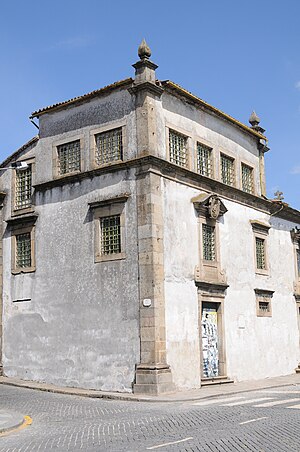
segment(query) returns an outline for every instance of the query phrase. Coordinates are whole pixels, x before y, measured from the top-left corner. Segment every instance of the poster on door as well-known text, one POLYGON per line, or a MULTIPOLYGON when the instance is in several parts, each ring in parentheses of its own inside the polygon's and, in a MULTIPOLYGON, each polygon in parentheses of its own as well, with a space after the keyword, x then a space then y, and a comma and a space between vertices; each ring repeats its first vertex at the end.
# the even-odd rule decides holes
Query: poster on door
POLYGON ((203 307, 202 316, 202 340, 203 362, 203 376, 207 378, 212 378, 218 376, 219 359, 218 354, 218 341, 217 318, 217 314, 216 309, 203 307))

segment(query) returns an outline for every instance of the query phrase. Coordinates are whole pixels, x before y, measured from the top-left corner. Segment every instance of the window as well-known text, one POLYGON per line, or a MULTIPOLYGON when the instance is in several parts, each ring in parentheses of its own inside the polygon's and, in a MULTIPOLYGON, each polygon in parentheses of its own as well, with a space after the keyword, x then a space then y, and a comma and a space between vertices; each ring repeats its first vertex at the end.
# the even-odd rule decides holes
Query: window
POLYGON ((254 192, 253 175, 253 168, 250 167, 244 164, 241 165, 242 173, 242 190, 248 193, 252 193, 254 192))
POLYGON ((116 129, 100 133, 95 135, 95 162, 97 166, 123 159, 122 129, 122 128, 116 129))
POLYGON ((233 186, 235 181, 234 166, 234 159, 231 158, 223 154, 221 154, 221 178, 222 182, 228 185, 233 186))
POLYGON ((256 313, 258 317, 271 317, 272 315, 272 303, 273 291, 257 289, 255 289, 256 301, 256 313))
POLYGON ((207 177, 211 177, 212 175, 212 149, 198 142, 197 145, 197 169, 198 173, 202 175, 207 177))
POLYGON ((256 220, 251 220, 250 223, 251 223, 254 235, 254 242, 255 264, 256 274, 267 275, 269 274, 269 269, 267 251, 267 244, 268 232, 270 228, 269 224, 262 221, 256 220))
POLYGON ((266 269, 265 248, 265 239, 259 238, 261 237, 257 237, 255 238, 256 242, 256 265, 257 269, 264 270, 266 269))
POLYGON ((188 166, 187 153, 187 137, 181 134, 170 129, 169 132, 169 151, 170 161, 175 164, 179 166, 186 167, 188 166))
POLYGON ((31 272, 35 271, 34 243, 34 226, 32 225, 28 226, 21 225, 13 227, 12 232, 12 273, 16 274, 21 273, 31 272))
POLYGON ((300 278, 300 249, 296 249, 296 256, 297 266, 298 278, 300 278))
POLYGON ((111 216, 100 218, 100 237, 101 255, 104 256, 109 255, 116 254, 121 252, 121 232, 120 219, 120 215, 111 216))
POLYGON ((214 261, 216 257, 215 252, 215 229, 214 227, 207 224, 202 224, 202 230, 203 252, 203 259, 209 261, 214 261))
POLYGON ((125 254, 125 212, 126 202, 129 196, 126 194, 116 198, 103 201, 97 201, 89 204, 93 212, 94 221, 95 257, 95 262, 123 259, 126 257, 125 254))
POLYGON ((14 207, 16 211, 17 210, 27 208, 31 206, 32 196, 32 168, 31 164, 25 169, 16 170, 15 179, 15 203, 14 207))
POLYGON ((80 139, 75 141, 63 144, 57 146, 58 164, 58 175, 64 175, 80 171, 81 167, 81 158, 80 143, 80 139))

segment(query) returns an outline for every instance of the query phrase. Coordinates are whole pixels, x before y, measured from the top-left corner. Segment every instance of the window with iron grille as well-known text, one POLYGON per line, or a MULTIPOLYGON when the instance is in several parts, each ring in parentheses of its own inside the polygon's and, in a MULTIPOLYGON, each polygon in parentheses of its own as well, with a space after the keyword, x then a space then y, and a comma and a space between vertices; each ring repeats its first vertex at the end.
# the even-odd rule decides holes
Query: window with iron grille
POLYGON ((270 301, 260 301, 258 302, 258 306, 260 313, 261 314, 265 314, 270 312, 270 301))
POLYGON ((266 265, 265 248, 265 240, 259 237, 257 237, 255 238, 256 244, 256 261, 257 269, 262 270, 266 269, 266 265))
POLYGON ((212 149, 198 142, 197 145, 197 167, 198 173, 204 176, 211 177, 212 175, 212 149))
POLYGON ((234 171, 234 159, 231 158, 223 154, 221 154, 221 179, 223 183, 233 186, 234 184, 234 180, 235 176, 234 171))
POLYGON ((300 249, 296 249, 297 262, 297 266, 298 276, 300 279, 300 249))
POLYGON ((215 248, 215 228, 212 226, 206 224, 202 224, 202 237, 203 255, 203 259, 206 260, 210 261, 214 261, 216 257, 215 248))
POLYGON ((250 167, 244 164, 243 163, 241 167, 242 169, 242 190, 248 193, 253 193, 253 168, 250 167))
POLYGON ((72 173, 80 171, 81 163, 80 140, 77 140, 72 142, 64 144, 57 146, 58 160, 58 173, 61 175, 72 173))
POLYGON ((101 254, 102 256, 114 254, 121 253, 121 234, 120 215, 111 216, 100 218, 100 228, 101 254))
POLYGON ((30 207, 31 203, 32 195, 32 168, 30 164, 27 169, 23 170, 16 170, 15 196, 15 209, 21 209, 25 208, 30 207))
POLYGON ((97 134, 95 136, 95 142, 96 146, 95 151, 95 161, 96 165, 100 166, 100 165, 123 159, 122 131, 122 128, 116 129, 97 134))
POLYGON ((15 237, 16 242, 16 246, 15 250, 16 254, 16 267, 19 268, 26 268, 31 267, 32 263, 31 242, 31 235, 30 231, 25 233, 17 234, 15 237))
POLYGON ((170 161, 175 164, 183 167, 187 167, 188 163, 187 158, 187 137, 179 133, 172 130, 169 130, 169 149, 170 161))

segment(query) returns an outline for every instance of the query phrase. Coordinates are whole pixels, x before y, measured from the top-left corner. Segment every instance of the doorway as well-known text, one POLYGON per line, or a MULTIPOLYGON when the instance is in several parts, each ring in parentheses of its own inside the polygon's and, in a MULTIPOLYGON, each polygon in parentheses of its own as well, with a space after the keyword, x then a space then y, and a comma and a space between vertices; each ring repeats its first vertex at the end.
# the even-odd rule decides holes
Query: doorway
POLYGON ((202 378, 214 378, 219 376, 219 342, 218 313, 219 303, 215 303, 203 302, 202 305, 201 328, 202 342, 202 378))

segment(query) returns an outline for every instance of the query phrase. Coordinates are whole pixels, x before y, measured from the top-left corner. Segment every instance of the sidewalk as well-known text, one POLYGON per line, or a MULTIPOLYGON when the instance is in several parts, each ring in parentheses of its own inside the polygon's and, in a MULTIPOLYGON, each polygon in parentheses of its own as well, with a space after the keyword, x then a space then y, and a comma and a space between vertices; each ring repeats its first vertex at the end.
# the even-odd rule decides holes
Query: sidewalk
MULTIPOLYGON (((246 382, 219 384, 207 386, 197 389, 183 391, 155 396, 126 393, 110 392, 106 392, 94 390, 65 387, 61 387, 49 384, 22 380, 14 378, 4 377, 0 377, 0 384, 4 384, 14 386, 56 393, 88 397, 129 401, 150 402, 181 402, 198 400, 225 395, 271 388, 294 385, 300 385, 300 374, 294 374, 290 375, 260 380, 246 382)), ((1 421, 0 423, 0 432, 1 430, 1 421)), ((0 414, 3 412, 0 409, 0 414)))

